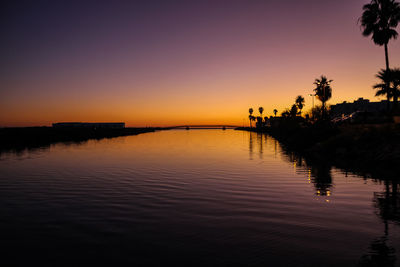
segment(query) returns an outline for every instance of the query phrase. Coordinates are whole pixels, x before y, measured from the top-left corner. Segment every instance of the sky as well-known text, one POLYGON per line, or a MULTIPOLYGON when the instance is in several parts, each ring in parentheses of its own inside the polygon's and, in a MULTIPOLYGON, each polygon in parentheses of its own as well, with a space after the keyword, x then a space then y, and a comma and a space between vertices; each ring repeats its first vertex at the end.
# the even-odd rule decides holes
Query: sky
MULTIPOLYGON (((306 101, 305 111, 312 106, 313 81, 322 74, 333 80, 331 104, 363 98, 379 101, 372 86, 377 80, 374 75, 385 66, 383 47, 374 45, 370 38, 362 36, 358 20, 362 13, 362 7, 369 0, 302 0, 182 1, 55 1, 30 1, 8 0, 0 4, 0 31, 2 37, 0 53, 0 126, 23 126, 50 125, 54 122, 72 121, 95 122, 126 122, 126 126, 160 126, 190 124, 214 124, 247 125, 249 107, 264 107, 264 115, 270 116, 275 108, 280 112, 293 104, 296 96, 303 95, 306 101)), ((389 42, 390 67, 400 67, 400 39, 389 42)))

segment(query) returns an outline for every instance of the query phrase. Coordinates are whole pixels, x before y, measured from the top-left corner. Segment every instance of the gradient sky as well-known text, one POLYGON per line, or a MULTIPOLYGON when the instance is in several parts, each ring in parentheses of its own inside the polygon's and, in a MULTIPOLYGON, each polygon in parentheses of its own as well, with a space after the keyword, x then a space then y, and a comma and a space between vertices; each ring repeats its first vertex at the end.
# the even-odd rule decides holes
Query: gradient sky
MULTIPOLYGON (((380 68, 384 68, 384 50, 362 35, 357 21, 367 0, 325 0, 202 1, 27 1, 10 0, 0 4, 1 37, 0 92, 0 126, 48 125, 60 121, 124 121, 129 126, 157 126, 183 124, 247 124, 248 108, 263 106, 268 116, 275 107, 280 111, 293 104, 297 94, 306 98, 306 109, 311 108, 311 96, 314 79, 323 74, 334 80, 332 103, 354 100, 361 96, 377 102, 372 85, 377 82, 375 75, 380 68)), ((400 39, 389 43, 390 63, 392 67, 400 67, 400 39)))

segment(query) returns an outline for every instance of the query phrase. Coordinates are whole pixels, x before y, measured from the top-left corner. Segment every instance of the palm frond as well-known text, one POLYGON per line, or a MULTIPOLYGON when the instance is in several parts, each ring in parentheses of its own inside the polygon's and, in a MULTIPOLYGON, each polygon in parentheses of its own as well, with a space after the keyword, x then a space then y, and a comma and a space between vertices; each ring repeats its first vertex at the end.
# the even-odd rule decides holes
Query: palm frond
POLYGON ((390 39, 397 39, 398 34, 395 30, 400 20, 400 4, 392 0, 372 0, 370 3, 363 6, 363 11, 362 16, 358 19, 361 25, 362 31, 363 36, 371 36, 374 43, 381 46, 387 44, 390 39))

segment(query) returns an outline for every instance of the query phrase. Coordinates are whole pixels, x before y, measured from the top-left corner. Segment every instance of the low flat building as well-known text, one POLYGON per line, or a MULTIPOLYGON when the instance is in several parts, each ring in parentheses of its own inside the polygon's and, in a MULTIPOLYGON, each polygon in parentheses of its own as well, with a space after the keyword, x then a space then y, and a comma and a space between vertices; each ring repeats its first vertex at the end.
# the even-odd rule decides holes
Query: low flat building
POLYGON ((332 117, 345 116, 353 113, 358 111, 363 112, 367 112, 376 113, 383 112, 387 110, 388 101, 384 100, 380 102, 371 102, 367 99, 359 98, 359 99, 353 102, 354 103, 349 103, 345 101, 342 103, 331 105, 331 111, 332 117))
POLYGON ((97 123, 77 122, 62 122, 60 123, 54 123, 53 122, 52 127, 57 128, 125 128, 125 123, 123 122, 101 123, 97 123))

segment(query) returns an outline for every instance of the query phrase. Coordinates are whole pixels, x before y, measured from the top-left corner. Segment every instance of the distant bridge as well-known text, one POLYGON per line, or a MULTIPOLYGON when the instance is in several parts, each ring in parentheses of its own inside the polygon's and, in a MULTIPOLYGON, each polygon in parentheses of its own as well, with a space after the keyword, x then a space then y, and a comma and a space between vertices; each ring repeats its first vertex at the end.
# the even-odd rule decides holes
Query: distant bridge
POLYGON ((239 126, 229 125, 177 125, 179 126, 175 126, 165 127, 165 129, 187 129, 185 130, 194 129, 233 129, 238 127, 239 126))

